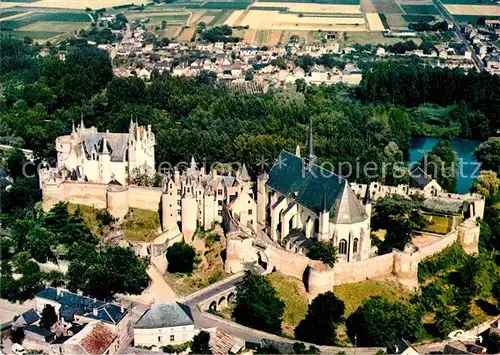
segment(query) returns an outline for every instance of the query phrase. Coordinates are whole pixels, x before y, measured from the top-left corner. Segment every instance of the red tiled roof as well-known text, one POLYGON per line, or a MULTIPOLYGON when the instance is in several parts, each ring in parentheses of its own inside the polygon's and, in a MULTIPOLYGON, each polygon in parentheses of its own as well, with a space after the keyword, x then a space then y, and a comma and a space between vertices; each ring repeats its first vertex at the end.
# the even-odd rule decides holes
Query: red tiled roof
POLYGON ((99 355, 104 353, 110 346, 113 342, 115 335, 106 328, 102 323, 98 323, 85 337, 81 342, 80 345, 86 350, 88 354, 94 355, 99 355))

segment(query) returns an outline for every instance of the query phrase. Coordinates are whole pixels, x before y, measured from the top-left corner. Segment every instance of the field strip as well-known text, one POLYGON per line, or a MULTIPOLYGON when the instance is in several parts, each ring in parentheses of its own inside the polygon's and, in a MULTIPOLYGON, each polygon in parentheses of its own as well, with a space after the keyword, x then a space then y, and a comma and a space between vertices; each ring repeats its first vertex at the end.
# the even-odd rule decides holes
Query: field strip
POLYGON ((226 25, 230 26, 234 26, 234 24, 239 18, 242 14, 243 14, 244 10, 236 10, 231 13, 231 14, 226 20, 224 23, 226 25))
POLYGON ((500 6, 486 5, 460 5, 444 4, 445 8, 453 15, 468 15, 499 16, 500 14, 500 6))
POLYGON ((246 17, 249 11, 248 9, 244 10, 243 11, 237 19, 235 20, 234 25, 235 26, 239 26, 243 23, 242 22, 246 17))
POLYGON ((197 22, 199 18, 203 16, 206 12, 208 10, 201 10, 199 11, 190 11, 192 12, 192 16, 190 18, 187 22, 187 24, 188 26, 192 25, 196 22, 197 22))
POLYGON ((384 31, 385 29, 383 24, 378 14, 376 13, 366 13, 366 18, 368 25, 368 27, 370 31, 384 31))
POLYGON ((32 23, 15 30, 22 31, 45 31, 66 32, 71 32, 77 29, 88 27, 91 24, 87 22, 63 22, 41 21, 37 21, 39 22, 32 23))
POLYGON ((78 0, 42 0, 35 2, 0 2, 0 8, 7 8, 15 6, 20 7, 27 7, 34 8, 32 7, 48 8, 71 9, 86 9, 87 7, 92 9, 109 8, 120 5, 129 4, 133 2, 136 5, 148 4, 150 0, 78 0))
POLYGON ((17 14, 0 19, 0 22, 7 20, 10 20, 22 17, 29 15, 33 13, 33 11, 27 11, 29 12, 25 12, 18 14, 17 14))
POLYGON ((304 3, 272 2, 256 2, 252 4, 252 7, 273 7, 280 8, 287 7, 289 11, 302 13, 303 12, 326 13, 330 13, 343 14, 341 13, 352 14, 361 13, 360 5, 351 5, 329 4, 304 3))
POLYGON ((284 30, 295 31, 299 30, 306 31, 316 31, 321 29, 323 31, 331 31, 354 32, 368 32, 366 26, 361 25, 357 26, 353 25, 344 25, 340 24, 336 25, 332 24, 325 26, 321 26, 318 24, 307 24, 296 26, 293 24, 286 24, 282 23, 280 24, 273 24, 271 27, 272 30, 284 30))

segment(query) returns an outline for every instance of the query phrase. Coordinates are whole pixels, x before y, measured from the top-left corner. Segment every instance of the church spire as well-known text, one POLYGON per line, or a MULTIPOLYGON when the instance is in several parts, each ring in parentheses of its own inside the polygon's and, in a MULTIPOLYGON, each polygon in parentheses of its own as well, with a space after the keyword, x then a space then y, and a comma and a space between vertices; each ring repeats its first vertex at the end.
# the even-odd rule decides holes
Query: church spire
POLYGON ((82 132, 85 128, 83 118, 83 114, 81 116, 80 129, 82 132))
POLYGON ((75 124, 74 123, 74 119, 72 122, 72 133, 76 133, 75 124))
POLYGON ((303 163, 304 161, 304 166, 305 170, 309 170, 315 162, 316 158, 314 154, 313 143, 313 136, 312 119, 310 119, 309 127, 308 146, 308 156, 304 158, 303 163))
POLYGON ((106 135, 103 136, 102 146, 103 144, 102 149, 102 153, 105 154, 109 154, 109 150, 107 144, 106 135))
POLYGON ((311 163, 315 160, 313 145, 313 135, 312 118, 310 118, 309 127, 308 147, 308 157, 311 163))

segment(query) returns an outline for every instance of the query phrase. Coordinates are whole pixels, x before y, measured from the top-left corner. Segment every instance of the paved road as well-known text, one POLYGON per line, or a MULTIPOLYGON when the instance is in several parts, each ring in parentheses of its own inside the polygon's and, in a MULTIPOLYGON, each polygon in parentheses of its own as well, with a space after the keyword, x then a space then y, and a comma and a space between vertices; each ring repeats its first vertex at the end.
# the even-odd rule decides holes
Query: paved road
POLYGON ((433 0, 435 5, 444 17, 446 19, 453 24, 455 33, 460 39, 467 49, 471 51, 472 55, 472 59, 474 63, 477 70, 482 72, 485 68, 482 61, 476 53, 474 49, 470 43, 466 39, 464 34, 460 31, 460 27, 458 23, 451 14, 444 6, 440 0, 433 0))

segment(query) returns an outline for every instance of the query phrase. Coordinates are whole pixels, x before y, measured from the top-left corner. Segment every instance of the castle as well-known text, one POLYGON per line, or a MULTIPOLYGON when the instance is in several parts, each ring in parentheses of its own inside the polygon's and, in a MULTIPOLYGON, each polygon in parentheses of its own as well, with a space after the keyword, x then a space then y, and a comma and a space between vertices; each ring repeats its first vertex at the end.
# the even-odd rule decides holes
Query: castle
POLYGON ((315 164, 312 129, 310 127, 307 156, 302 157, 298 148, 294 154, 283 151, 269 173, 263 173, 258 177, 255 192, 246 167, 242 165, 234 176, 220 174, 216 170, 206 171, 192 159, 187 169, 182 172, 176 169, 164 176, 161 188, 127 185, 129 171, 143 167, 154 167, 154 135, 149 127, 145 129, 131 122, 128 134, 98 133, 95 127, 86 130, 83 123, 69 135, 57 138, 58 161, 57 168, 40 169, 40 176, 44 210, 48 210, 57 202, 64 201, 106 209, 116 218, 124 218, 132 207, 160 213, 162 229, 168 243, 183 237, 190 244, 198 227, 209 229, 216 223, 222 224, 227 236, 225 270, 232 273, 243 271, 251 264, 260 264, 266 272, 277 270, 305 281, 310 297, 331 289, 333 285, 356 282, 392 274, 405 286, 412 289, 418 287, 417 274, 418 265, 421 260, 440 251, 455 242, 459 242, 467 253, 478 253, 479 225, 475 220, 483 218, 485 200, 480 194, 452 194, 444 192, 436 181, 419 169, 413 171, 409 185, 388 186, 375 182, 368 185, 353 183, 315 164), (424 209, 448 218, 449 223, 446 234, 423 232, 401 251, 394 249, 392 253, 377 256, 371 244, 370 220, 372 208, 371 201, 393 194, 408 197, 419 195, 424 198, 424 209), (315 241, 329 241, 338 248, 338 260, 334 267, 307 258, 307 251, 315 241))
POLYGON ((87 181, 106 184, 113 182, 122 185, 127 185, 131 174, 135 172, 146 172, 153 173, 155 168, 155 156, 154 152, 155 136, 149 124, 146 128, 130 121, 129 133, 107 133, 98 132, 96 127, 86 128, 82 119, 80 125, 75 129, 74 123, 70 135, 61 136, 56 139, 55 145, 57 152, 57 169, 52 171, 64 180, 87 181))

